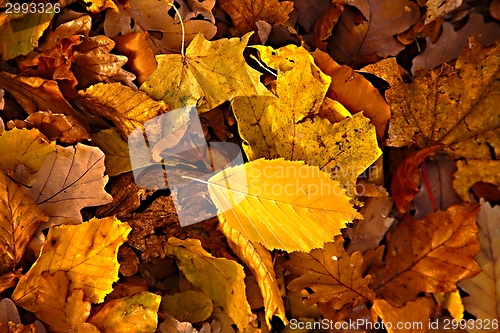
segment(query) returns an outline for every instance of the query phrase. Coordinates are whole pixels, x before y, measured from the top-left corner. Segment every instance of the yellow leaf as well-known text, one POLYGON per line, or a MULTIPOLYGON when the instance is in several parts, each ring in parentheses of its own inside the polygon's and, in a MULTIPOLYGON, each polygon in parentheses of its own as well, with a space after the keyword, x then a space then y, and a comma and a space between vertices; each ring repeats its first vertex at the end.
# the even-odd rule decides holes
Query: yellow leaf
POLYGON ((40 133, 37 129, 25 130, 27 129, 12 129, 12 130, 3 132, 3 133, 0 137, 0 156, 3 156, 0 160, 0 170, 12 169, 19 165, 24 164, 33 172, 37 172, 41 166, 46 156, 55 151, 55 142, 47 142, 44 135, 40 133))
POLYGON ((109 0, 84 0, 87 6, 87 8, 90 12, 94 13, 98 13, 105 10, 106 9, 111 9, 115 11, 119 11, 113 1, 109 0))
POLYGON ((93 219, 88 222, 73 226, 58 226, 50 229, 45 243, 37 260, 25 276, 21 278, 12 296, 16 304, 30 311, 37 310, 36 299, 39 294, 41 275, 45 270, 54 275, 57 271, 65 271, 70 284, 68 290, 81 289, 85 294, 84 300, 94 303, 102 302, 105 296, 113 290, 112 285, 118 278, 118 271, 119 267, 116 256, 119 247, 125 240, 131 229, 127 224, 121 222, 115 218, 108 217, 103 219, 93 219))
POLYGON ((0 170, 0 263, 0 275, 16 267, 22 257, 29 242, 40 224, 48 221, 48 217, 43 212, 23 191, 16 183, 12 181, 0 170))
POLYGON ((37 307, 35 314, 37 318, 41 320, 50 327, 50 332, 57 333, 77 332, 94 333, 100 333, 96 327, 86 321, 90 313, 91 303, 84 301, 84 292, 80 289, 68 290, 69 282, 64 271, 58 271, 52 276, 48 271, 43 272, 36 301, 37 307))
POLYGON ((37 173, 28 177, 24 174, 16 174, 16 180, 27 186, 25 192, 50 218, 48 224, 44 224, 44 228, 60 224, 77 224, 82 222, 81 209, 85 207, 102 205, 111 202, 112 198, 104 189, 109 177, 104 175, 104 154, 96 147, 78 144, 74 147, 72 146, 65 148, 57 146, 55 151, 46 157, 37 173))
POLYGON ((374 302, 373 309, 376 314, 382 318, 388 333, 424 332, 428 332, 428 325, 431 315, 433 315, 435 304, 431 297, 427 296, 418 299, 412 302, 407 303, 404 307, 400 308, 394 307, 384 300, 378 299, 374 302))
POLYGON ((83 91, 78 91, 79 98, 84 107, 96 114, 110 119, 126 139, 132 131, 147 121, 168 111, 169 107, 164 103, 155 101, 146 94, 140 91, 135 91, 118 83, 104 84, 106 83, 99 83, 83 91))
POLYGON ((284 304, 281 296, 281 292, 277 282, 272 259, 270 252, 261 245, 257 243, 252 243, 240 232, 232 228, 224 219, 220 220, 219 228, 227 238, 227 241, 233 251, 254 274, 264 300, 265 314, 265 319, 269 328, 271 328, 270 320, 275 316, 279 317, 285 325, 289 322, 286 317, 284 304))
POLYGON ((260 73, 247 65, 243 56, 243 51, 247 44, 251 33, 240 38, 222 39, 212 42, 205 40, 202 34, 198 34, 189 45, 184 56, 178 54, 157 56, 158 68, 140 88, 155 99, 164 101, 174 109, 186 106, 196 105, 199 113, 210 110, 223 103, 232 99, 237 96, 272 96, 260 81, 260 73))
MULTIPOLYGON (((490 204, 481 199, 481 208, 476 218, 477 225, 479 230, 478 235, 481 246, 480 252, 474 258, 483 270, 478 275, 471 279, 463 280, 458 283, 459 287, 470 295, 463 298, 463 303, 466 311, 473 315, 484 323, 498 322, 500 319, 499 299, 500 295, 500 285, 498 281, 498 264, 500 257, 500 239, 498 235, 500 231, 500 206, 496 206, 492 208, 490 204)), ((468 329, 467 332, 484 332, 477 327, 474 329, 468 329)))
POLYGON ((464 315, 464 308, 460 294, 458 290, 457 291, 448 293, 434 293, 433 295, 437 303, 442 307, 448 310, 451 316, 458 321, 462 320, 464 315))
POLYGON ((212 300, 206 296, 201 292, 190 290, 182 293, 177 293, 173 295, 166 295, 162 297, 160 306, 163 311, 173 316, 180 321, 185 321, 193 323, 204 321, 206 319, 212 314, 213 308, 212 300))
POLYGON ((148 292, 143 292, 131 296, 110 301, 103 306, 98 313, 94 315, 90 318, 89 323, 93 324, 98 327, 101 333, 151 333, 155 332, 158 324, 158 314, 157 314, 161 299, 161 296, 148 292))
POLYGON ((314 248, 322 247, 324 243, 332 240, 334 236, 340 234, 343 227, 354 219, 362 217, 351 205, 344 189, 326 173, 313 166, 308 166, 301 162, 286 161, 282 159, 272 160, 261 159, 223 170, 209 179, 208 184, 210 194, 218 209, 219 218, 253 242, 258 242, 270 249, 281 249, 289 252, 296 251, 308 252, 314 248))
POLYGON ((356 252, 350 256, 345 252, 343 245, 344 241, 341 236, 336 236, 333 242, 328 243, 321 249, 315 249, 308 253, 295 252, 290 254, 290 260, 284 263, 284 266, 299 277, 293 280, 289 283, 288 287, 291 291, 298 292, 306 288, 311 288, 314 292, 303 302, 307 307, 318 302, 330 302, 335 309, 339 310, 346 304, 356 304, 375 300, 375 293, 369 286, 370 280, 369 276, 362 278, 361 272, 363 260, 363 256, 360 252, 356 252))
POLYGON ((476 160, 470 159, 468 160, 458 160, 457 165, 458 169, 453 176, 453 186, 459 196, 465 201, 471 201, 469 190, 476 182, 484 182, 494 184, 500 189, 500 174, 498 171, 500 167, 500 161, 484 160, 476 160))
POLYGON ((193 285, 201 289, 201 291, 218 305, 222 306, 239 329, 243 330, 248 327, 251 315, 250 307, 246 299, 244 280, 245 275, 242 266, 233 261, 222 258, 215 258, 203 249, 199 240, 195 239, 188 239, 184 241, 171 237, 165 247, 165 251, 167 255, 174 257, 179 268, 193 285))

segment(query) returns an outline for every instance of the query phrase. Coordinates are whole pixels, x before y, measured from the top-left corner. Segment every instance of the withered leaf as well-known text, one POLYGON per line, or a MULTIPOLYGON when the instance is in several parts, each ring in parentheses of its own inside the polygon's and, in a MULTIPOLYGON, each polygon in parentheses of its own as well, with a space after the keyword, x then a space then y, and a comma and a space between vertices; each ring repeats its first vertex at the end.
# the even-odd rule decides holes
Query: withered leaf
POLYGON ((310 32, 311 28, 315 25, 316 21, 320 18, 322 14, 326 12, 330 6, 330 1, 326 0, 291 0, 294 4, 294 8, 298 11, 298 23, 304 28, 306 33, 310 32))
POLYGON ((117 36, 113 38, 114 42, 116 43, 115 48, 116 52, 124 55, 128 58, 127 65, 137 78, 137 83, 141 84, 156 70, 157 66, 154 54, 147 40, 147 33, 130 33, 123 36, 117 36))
POLYGON ((462 0, 444 0, 446 1, 438 0, 428 0, 424 1, 418 0, 419 4, 425 3, 425 6, 427 10, 425 14, 426 18, 424 23, 427 24, 448 13, 457 8, 462 4, 462 0))
POLYGON ((160 306, 163 311, 173 316, 180 321, 185 321, 194 323, 204 321, 212 314, 213 308, 212 300, 206 296, 201 292, 190 290, 172 295, 163 295, 160 306))
POLYGON ((457 171, 453 176, 453 186, 462 200, 470 202, 469 190, 475 183, 482 182, 493 184, 500 189, 500 175, 498 172, 500 165, 500 161, 476 160, 459 161, 457 163, 457 171))
POLYGON ((387 244, 387 253, 384 260, 386 266, 378 267, 372 267, 369 272, 372 277, 372 286, 376 293, 392 305, 396 307, 403 307, 407 302, 414 301, 420 292, 447 292, 456 291, 456 282, 476 275, 482 270, 473 258, 478 252, 480 247, 477 237, 477 227, 475 223, 475 217, 479 209, 478 205, 465 203, 458 205, 454 205, 444 212, 440 211, 431 214, 420 220, 415 220, 407 213, 394 231, 386 236, 387 244))

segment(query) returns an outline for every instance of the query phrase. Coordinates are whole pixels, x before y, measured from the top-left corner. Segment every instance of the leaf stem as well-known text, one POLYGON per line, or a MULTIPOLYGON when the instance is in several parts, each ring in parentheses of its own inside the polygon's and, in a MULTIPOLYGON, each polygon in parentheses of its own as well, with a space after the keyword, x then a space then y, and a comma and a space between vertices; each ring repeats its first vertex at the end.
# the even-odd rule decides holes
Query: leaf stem
POLYGON ((171 6, 175 11, 178 16, 179 16, 182 32, 181 51, 181 55, 184 56, 185 36, 185 30, 183 22, 183 18, 181 17, 180 13, 176 7, 175 8, 175 4, 167 1, 167 4, 171 6))
POLYGON ((434 198, 432 192, 429 181, 425 164, 425 159, 421 164, 422 175, 424 180, 425 187, 426 187, 429 198, 433 207, 434 211, 437 211, 438 209, 434 198))

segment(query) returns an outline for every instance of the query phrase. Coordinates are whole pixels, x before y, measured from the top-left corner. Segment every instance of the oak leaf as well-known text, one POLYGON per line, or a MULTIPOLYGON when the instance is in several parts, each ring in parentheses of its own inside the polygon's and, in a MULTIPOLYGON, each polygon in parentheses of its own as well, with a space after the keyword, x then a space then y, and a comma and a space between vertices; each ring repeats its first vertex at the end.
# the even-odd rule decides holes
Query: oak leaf
MULTIPOLYGON (((500 319, 500 311, 498 307, 499 287, 497 280, 499 280, 495 272, 500 257, 499 248, 500 250, 498 234, 499 232, 500 210, 500 206, 495 206, 492 208, 490 204, 481 199, 481 208, 476 218, 477 224, 479 229, 478 234, 481 248, 475 259, 482 269, 479 274, 471 279, 467 279, 459 282, 458 286, 470 295, 463 298, 463 303, 466 311, 473 315, 479 320, 486 322, 492 322, 500 319)), ((468 332, 481 332, 481 329, 467 329, 468 332)))
POLYGON ((26 194, 50 217, 49 222, 42 225, 43 228, 61 224, 77 224, 82 222, 81 209, 85 207, 102 205, 112 201, 111 196, 103 189, 108 180, 108 176, 104 176, 104 155, 98 148, 79 144, 65 148, 58 146, 55 152, 48 155, 43 162, 38 172, 32 176, 17 171, 15 179, 29 187, 25 189, 26 194))
POLYGON ((2 158, 0 161, 0 169, 3 170, 12 169, 19 165, 24 164, 33 172, 37 172, 40 168, 46 156, 55 151, 55 142, 47 142, 45 136, 36 129, 26 130, 28 129, 12 129, 12 130, 3 132, 3 133, 0 137, 0 154, 2 158))
POLYGON ((116 257, 119 247, 125 240, 131 229, 126 223, 122 223, 114 218, 109 217, 102 219, 93 219, 87 222, 72 226, 60 226, 49 229, 47 240, 37 260, 26 275, 22 277, 13 293, 12 298, 16 304, 30 311, 38 310, 37 299, 41 287, 40 282, 43 278, 42 272, 47 271, 52 275, 59 271, 64 271, 69 282, 68 292, 77 289, 84 290, 84 300, 89 302, 96 303, 102 302, 107 294, 113 290, 112 285, 118 278, 118 263, 116 257))
POLYGON ((290 260, 285 262, 284 266, 294 274, 299 276, 288 284, 288 289, 297 292, 309 287, 313 292, 304 302, 307 307, 318 302, 330 302, 334 309, 339 310, 348 304, 357 304, 375 301, 375 292, 369 287, 370 281, 369 276, 363 278, 361 270, 363 259, 361 252, 356 252, 350 256, 345 251, 343 246, 344 242, 342 236, 336 236, 333 242, 328 243, 321 249, 314 249, 309 253, 295 252, 290 254, 290 260))
POLYGON ((381 57, 385 57, 397 55, 405 47, 393 36, 409 28, 418 21, 420 14, 417 4, 407 0, 399 1, 395 3, 389 0, 357 0, 348 2, 360 10, 364 18, 362 24, 357 24, 355 19, 356 11, 352 8, 347 7, 344 11, 332 34, 333 37, 329 43, 329 50, 334 59, 342 63, 352 63, 357 56, 365 56, 374 54, 381 57))
POLYGON ((36 300, 37 306, 35 313, 37 317, 50 327, 50 332, 59 333, 75 332, 100 333, 98 329, 93 325, 85 322, 90 314, 91 305, 88 301, 84 301, 84 292, 80 289, 69 290, 70 281, 67 278, 65 272, 61 270, 52 275, 47 270, 41 273, 42 277, 39 282, 38 296, 36 300))
POLYGON ((246 299, 245 291, 243 267, 236 262, 222 258, 216 258, 211 255, 202 248, 198 239, 188 239, 184 241, 171 237, 165 246, 165 250, 167 254, 175 259, 179 268, 193 285, 197 287, 216 304, 222 306, 237 326, 242 330, 248 327, 251 315, 250 308, 246 299))
POLYGON ((372 267, 369 271, 372 277, 372 286, 376 293, 392 305, 396 307, 402 307, 408 302, 415 300, 420 292, 449 292, 456 291, 456 282, 477 275, 481 270, 473 258, 479 250, 479 243, 477 239, 477 227, 475 223, 475 217, 479 209, 478 205, 465 203, 460 205, 453 205, 448 210, 435 212, 420 220, 414 219, 407 213, 398 225, 396 230, 386 236, 387 246, 387 253, 384 260, 386 266, 378 267, 372 267))
POLYGON ((217 32, 213 16, 210 12, 214 5, 215 1, 211 0, 206 0, 202 2, 190 0, 176 0, 175 4, 181 14, 184 25, 184 32, 179 17, 167 1, 145 0, 129 0, 126 7, 116 2, 118 11, 107 11, 104 23, 105 34, 110 37, 113 38, 119 35, 123 36, 133 32, 138 33, 148 33, 148 41, 151 48, 155 54, 161 54, 179 52, 183 46, 183 39, 187 46, 200 32, 207 39, 211 39, 217 32), (202 19, 197 18, 199 13, 202 19))
POLYGON ((270 321, 273 316, 278 316, 286 325, 288 321, 285 314, 285 309, 280 290, 277 282, 272 259, 270 252, 259 244, 250 242, 242 233, 233 229, 224 219, 220 219, 219 228, 226 237, 229 245, 233 251, 253 273, 263 298, 265 310, 265 319, 269 329, 271 326, 270 321))
POLYGON ((113 37, 116 52, 125 56, 128 58, 127 65, 130 69, 137 77, 137 81, 139 85, 146 81, 147 78, 156 70, 157 66, 154 54, 148 43, 146 33, 130 33, 126 35, 113 37))
POLYGON ((140 91, 134 91, 131 87, 126 87, 118 83, 99 83, 90 87, 84 91, 78 91, 79 99, 84 107, 96 114, 110 119, 125 138, 128 138, 129 134, 135 129, 142 126, 144 122, 162 114, 169 110, 169 106, 161 101, 156 101, 152 99, 146 94, 140 91))
POLYGON ((218 210, 219 219, 253 242, 259 242, 268 249, 281 249, 289 252, 296 251, 309 252, 311 249, 321 247, 336 235, 340 234, 340 230, 355 218, 361 217, 351 205, 345 191, 338 182, 330 179, 330 175, 313 166, 309 166, 299 161, 294 162, 281 159, 269 160, 259 159, 242 165, 226 169, 213 176, 208 182, 209 192, 218 210))
POLYGON ((161 299, 161 296, 148 292, 142 292, 134 295, 110 301, 104 304, 100 310, 89 319, 89 322, 97 327, 101 333, 134 333, 138 332, 145 333, 152 333, 156 331, 158 318, 157 314, 161 299))
POLYGON ((206 296, 201 292, 190 290, 172 295, 166 295, 162 297, 160 308, 165 312, 173 316, 180 321, 185 321, 194 323, 204 321, 211 315, 213 308, 212 300, 206 296))
POLYGON ((157 55, 158 68, 140 88, 153 98, 164 101, 174 109, 192 105, 196 106, 199 113, 210 110, 223 103, 232 99, 237 96, 272 96, 260 81, 260 73, 247 65, 243 56, 243 51, 247 44, 251 33, 239 38, 223 39, 212 42, 205 40, 202 34, 197 35, 187 48, 185 55, 157 55), (227 66, 227 61, 231 62, 232 66, 227 66))

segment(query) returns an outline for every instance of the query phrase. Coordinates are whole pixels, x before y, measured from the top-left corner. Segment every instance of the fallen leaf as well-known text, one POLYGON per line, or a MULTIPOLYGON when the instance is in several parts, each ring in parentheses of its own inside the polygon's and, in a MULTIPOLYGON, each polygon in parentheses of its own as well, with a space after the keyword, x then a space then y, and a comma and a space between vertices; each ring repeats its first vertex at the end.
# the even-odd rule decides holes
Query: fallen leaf
POLYGON ((38 307, 35 300, 39 294, 42 272, 47 271, 51 274, 64 270, 70 283, 68 290, 82 289, 85 295, 84 300, 94 303, 102 302, 107 294, 112 291, 112 283, 118 280, 118 263, 116 259, 118 248, 125 240, 130 230, 128 224, 122 223, 114 218, 109 217, 100 220, 95 219, 73 226, 61 226, 49 229, 47 241, 36 262, 27 273, 22 277, 13 293, 12 298, 16 304, 30 311, 35 311, 38 307))
POLYGON ((263 298, 265 310, 265 318, 268 328, 271 328, 270 320, 275 316, 279 317, 286 325, 288 321, 285 314, 285 307, 281 296, 281 292, 277 283, 273 265, 273 261, 270 252, 259 244, 250 242, 242 233, 232 228, 225 220, 221 219, 219 223, 219 228, 225 235, 230 246, 233 251, 253 273, 263 298))
POLYGON ((306 33, 310 32, 311 28, 315 25, 316 21, 329 9, 331 5, 329 0, 291 0, 294 4, 294 8, 298 11, 298 22, 304 29, 306 33))
POLYGON ((225 169, 209 179, 208 184, 211 197, 218 209, 219 219, 253 242, 259 242, 268 249, 281 249, 288 252, 297 251, 309 252, 311 249, 320 247, 340 233, 340 229, 355 218, 361 217, 353 208, 344 190, 337 181, 331 180, 329 175, 316 167, 306 165, 302 162, 292 162, 281 159, 271 160, 260 159, 236 167, 225 169), (285 224, 278 221, 290 221, 285 224))
POLYGON ((132 131, 138 127, 142 127, 143 123, 160 115, 168 111, 170 107, 161 101, 158 102, 150 98, 146 93, 139 91, 135 91, 129 87, 126 87, 118 83, 113 83, 109 84, 103 83, 99 83, 79 93, 79 99, 84 107, 96 114, 104 117, 110 119, 126 139, 132 131))
POLYGON ((464 316, 464 308, 460 294, 460 290, 456 290, 458 291, 447 293, 434 293, 433 296, 436 301, 438 306, 448 310, 451 316, 458 321, 462 320, 464 316))
POLYGON ((40 333, 39 329, 33 324, 28 325, 26 326, 22 324, 16 324, 12 322, 0 322, 0 332, 13 333, 40 333))
POLYGON ((182 321, 194 323, 206 320, 211 314, 213 310, 212 300, 206 296, 201 292, 189 290, 185 292, 172 295, 166 295, 162 297, 160 307, 163 311, 173 316, 180 321, 182 321))
POLYGON ((101 333, 134 333, 138 332, 145 333, 154 333, 157 327, 158 316, 157 312, 161 301, 161 296, 148 292, 143 292, 131 296, 110 301, 104 304, 102 308, 95 314, 90 317, 89 322, 97 327, 101 333))
POLYGON ((235 29, 237 33, 235 35, 241 36, 251 31, 257 31, 256 21, 263 20, 272 26, 276 26, 283 23, 288 20, 288 16, 293 9, 293 4, 291 1, 265 0, 259 0, 255 1, 249 0, 218 0, 217 3, 231 18, 235 29))
MULTIPOLYGON (((485 323, 491 323, 500 320, 500 312, 497 305, 498 294, 498 288, 497 277, 495 273, 495 268, 498 261, 499 255, 498 237, 500 216, 500 206, 495 206, 492 208, 490 204, 481 199, 481 208, 476 218, 478 229, 478 235, 480 243, 480 250, 475 259, 483 271, 476 276, 459 282, 458 286, 469 294, 463 298, 463 303, 466 311, 485 323)), ((480 326, 473 330, 468 327, 467 332, 481 332, 480 326)))
MULTIPOLYGON (((16 271, 11 271, 0 276, 0 293, 4 293, 7 289, 14 288, 17 284, 19 280, 22 276, 23 275, 22 270, 21 268, 16 271)), ((4 321, 3 320, 0 315, 0 322, 4 321)))
POLYGON ((27 166, 31 172, 37 172, 40 168, 45 158, 51 153, 55 151, 55 142, 47 142, 46 137, 36 129, 26 130, 28 129, 14 129, 4 132, 0 137, 0 154, 2 158, 0 161, 0 170, 14 169, 17 166, 22 164, 27 166))
POLYGON ((490 7, 489 10, 491 16, 498 20, 500 20, 500 1, 498 0, 494 0, 490 3, 490 7))
POLYGON ((165 321, 159 325, 159 329, 161 333, 198 333, 198 331, 194 328, 190 322, 180 322, 177 320, 172 316, 167 313, 165 321))
POLYGON ((213 17, 209 13, 213 7, 215 1, 211 1, 205 0, 203 4, 198 1, 192 1, 175 0, 176 6, 181 14, 184 25, 184 33, 183 33, 179 18, 167 1, 143 0, 129 0, 126 6, 116 3, 119 12, 111 11, 107 11, 104 23, 104 29, 106 36, 113 38, 121 34, 123 36, 133 32, 138 33, 148 33, 148 41, 151 48, 155 54, 160 54, 178 52, 181 50, 183 41, 187 45, 195 38, 198 33, 202 33, 205 39, 209 40, 216 34, 217 29, 213 21, 213 17), (200 13, 203 19, 196 19, 200 13), (189 6, 196 3, 196 6, 192 6, 193 11, 189 6))
POLYGON ((424 23, 427 24, 448 13, 459 7, 462 3, 462 0, 444 0, 446 1, 438 0, 428 0, 426 1, 419 1, 419 4, 425 3, 426 10, 426 18, 424 23))
POLYGON ((223 39, 212 42, 206 40, 201 34, 197 35, 189 45, 184 55, 163 55, 157 56, 158 68, 140 88, 153 98, 165 101, 172 109, 176 109, 187 106, 196 106, 199 113, 211 110, 217 106, 238 96, 272 96, 260 81, 260 73, 247 65, 243 56, 243 51, 247 44, 251 33, 239 38, 223 39), (229 58, 233 66, 226 66, 229 58))
POLYGON ((298 292, 306 288, 312 289, 313 293, 303 302, 307 307, 318 302, 330 302, 335 309, 339 310, 347 304, 356 304, 375 301, 375 294, 369 286, 370 282, 369 276, 363 278, 361 274, 361 267, 363 260, 362 253, 356 252, 350 256, 344 251, 344 239, 340 236, 336 236, 333 242, 327 244, 321 249, 314 249, 309 253, 295 252, 290 254, 290 260, 284 263, 285 267, 299 277, 288 283, 288 288, 292 291, 298 292))
POLYGON ((500 38, 498 32, 500 28, 500 24, 495 22, 485 23, 483 16, 477 13, 471 13, 468 19, 467 24, 460 29, 455 31, 452 24, 448 22, 443 22, 443 32, 436 42, 432 44, 431 37, 426 37, 426 49, 420 54, 413 59, 413 64, 411 70, 413 74, 418 68, 427 69, 431 69, 437 67, 443 63, 452 61, 457 58, 468 43, 469 37, 478 37, 478 41, 483 45, 488 45, 500 38))
POLYGON ((116 6, 112 0, 84 0, 85 3, 88 10, 93 13, 98 13, 105 10, 106 9, 113 9, 111 10, 116 11, 118 10, 116 6))
POLYGON ((472 201, 469 194, 469 189, 475 184, 481 182, 491 183, 500 189, 500 176, 497 169, 500 167, 500 161, 477 160, 469 159, 471 160, 459 161, 457 163, 457 171, 453 176, 453 186, 456 191, 462 200, 470 202, 472 201))
POLYGON ((356 56, 366 56, 374 54, 382 57, 395 56, 405 47, 393 36, 404 31, 417 22, 420 16, 419 7, 414 3, 406 0, 395 3, 389 0, 360 0, 351 2, 355 6, 359 9, 364 17, 364 21, 360 24, 355 24, 355 19, 356 11, 348 6, 344 11, 332 34, 333 38, 330 41, 328 46, 330 53, 335 60, 342 63, 352 63, 356 56))
POLYGON ((114 49, 120 54, 125 55, 128 59, 126 64, 135 75, 136 75, 138 84, 140 85, 147 80, 148 77, 156 70, 157 66, 154 54, 147 40, 147 33, 130 33, 126 35, 113 37, 113 39, 116 44, 114 49))
POLYGON ((202 248, 199 240, 192 239, 188 239, 184 241, 174 238, 170 238, 165 246, 165 250, 169 256, 174 257, 180 270, 184 273, 187 279, 195 286, 201 289, 203 293, 211 299, 217 304, 222 306, 239 329, 243 330, 247 328, 249 324, 251 313, 245 294, 244 277, 243 267, 237 263, 233 261, 221 258, 214 258, 202 248))
POLYGON ((323 51, 326 51, 327 45, 326 41, 332 34, 332 30, 337 23, 345 7, 342 4, 332 3, 330 7, 318 20, 315 25, 313 36, 313 40, 314 46, 323 51))
POLYGON ((402 308, 393 307, 391 304, 384 300, 378 299, 374 301, 373 308, 374 312, 381 318, 384 323, 388 333, 419 332, 427 332, 430 319, 436 306, 431 296, 417 298, 415 301, 409 302, 402 308), (400 325, 401 322, 404 325, 400 325))
POLYGON ((78 332, 99 333, 99 330, 93 325, 86 322, 91 310, 91 304, 84 300, 84 292, 80 289, 73 289, 72 292, 69 288, 70 281, 68 280, 64 271, 58 271, 52 275, 47 271, 41 273, 42 277, 39 282, 38 296, 36 300, 37 304, 35 316, 49 326, 51 332, 57 333, 78 332))
POLYGON ((402 307, 408 302, 414 301, 420 292, 450 292, 455 291, 457 281, 472 277, 478 274, 481 270, 477 263, 473 260, 473 256, 479 251, 479 243, 476 236, 477 228, 475 221, 475 217, 479 209, 478 205, 465 203, 460 205, 454 205, 444 212, 440 211, 431 214, 420 220, 413 219, 411 215, 406 214, 400 222, 395 231, 386 235, 387 247, 387 253, 384 258, 385 266, 373 267, 368 271, 372 278, 372 287, 379 296, 395 307, 402 307))
POLYGON ((25 194, 21 188, 0 170, 0 228, 2 231, 0 235, 1 258, 0 263, 0 275, 16 269, 23 256, 27 246, 39 225, 48 221, 48 216, 25 194))
POLYGON ((16 307, 14 302, 9 298, 5 298, 0 301, 0 322, 10 322, 8 321, 18 324, 22 323, 21 322, 20 316, 17 307, 16 307))
POLYGON ((76 147, 63 148, 57 145, 56 151, 48 155, 43 162, 38 172, 30 179, 24 175, 16 174, 16 180, 28 186, 25 190, 26 194, 50 217, 49 222, 42 224, 41 228, 62 224, 77 224, 82 222, 81 209, 85 207, 102 205, 110 202, 113 198, 103 189, 108 180, 108 176, 104 176, 104 155, 98 148, 77 144, 76 147))
POLYGON ((62 114, 53 113, 49 111, 40 111, 30 115, 29 117, 24 120, 17 120, 11 121, 7 124, 10 129, 13 126, 20 128, 25 128, 29 129, 36 128, 46 136, 50 140, 57 140, 62 143, 70 144, 74 144, 81 141, 90 139, 90 135, 85 128, 85 127, 80 124, 77 119, 71 116, 67 116, 62 114))

